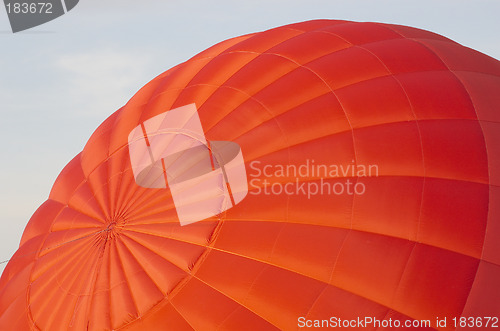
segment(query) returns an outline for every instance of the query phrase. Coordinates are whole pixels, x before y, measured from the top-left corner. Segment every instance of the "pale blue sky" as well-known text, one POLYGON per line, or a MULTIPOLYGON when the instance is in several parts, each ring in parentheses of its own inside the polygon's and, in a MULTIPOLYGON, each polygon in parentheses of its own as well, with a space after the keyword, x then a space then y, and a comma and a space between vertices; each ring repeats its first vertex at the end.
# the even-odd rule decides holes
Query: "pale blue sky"
POLYGON ((313 0, 305 1, 283 0, 220 1, 100 0, 80 0, 80 4, 67 14, 49 23, 18 34, 11 34, 5 9, 0 7, 0 151, 2 159, 0 172, 0 260, 9 259, 17 248, 23 229, 36 208, 45 201, 55 179, 63 167, 80 151, 95 128, 114 111, 125 103, 143 85, 160 73, 218 42, 228 38, 299 21, 322 18, 385 22, 407 25, 429 30, 446 36, 458 42, 500 59, 499 21, 500 1, 496 0, 336 0, 313 0))

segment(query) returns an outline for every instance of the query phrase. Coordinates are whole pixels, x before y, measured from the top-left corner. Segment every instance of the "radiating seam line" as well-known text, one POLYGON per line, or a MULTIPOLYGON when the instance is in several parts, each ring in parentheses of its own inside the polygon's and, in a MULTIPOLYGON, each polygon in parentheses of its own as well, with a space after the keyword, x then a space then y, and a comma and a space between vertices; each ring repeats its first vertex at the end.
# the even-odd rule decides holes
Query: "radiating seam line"
MULTIPOLYGON (((23 257, 43 252, 47 250, 52 250, 59 247, 64 245, 70 243, 95 235, 96 235, 104 231, 105 230, 101 230, 101 231, 91 233, 84 236, 61 243, 48 247, 42 249, 40 248, 44 246, 44 243, 41 244, 39 249, 26 253, 16 256, 15 254, 11 259, 3 260, 5 261, 0 261, 0 264, 4 264, 7 263, 12 260, 23 257)), ((46 233, 48 234, 44 234, 47 238, 50 233, 46 233)), ((39 255, 38 255, 37 259, 41 256, 39 255)), ((44 241, 45 242, 46 238, 44 241)))
MULTIPOLYGON (((158 285, 151 275, 151 274, 147 272, 145 267, 144 266, 132 251, 123 239, 124 238, 120 238, 123 245, 124 249, 126 249, 129 255, 130 256, 134 259, 138 266, 140 266, 141 270, 140 271, 144 272, 144 273, 155 286, 160 293, 161 293, 163 297, 165 297, 167 293, 164 292, 160 285, 158 285)), ((132 239, 131 238, 127 236, 126 237, 130 240, 132 239)), ((168 262, 173 265, 174 264, 169 261, 168 262)))
POLYGON ((89 316, 89 312, 93 311, 92 310, 92 304, 94 300, 95 293, 94 293, 97 282, 98 281, 103 261, 103 256, 106 249, 107 242, 108 238, 108 236, 107 235, 104 244, 101 243, 98 248, 99 252, 100 251, 97 259, 95 267, 93 271, 93 279, 90 284, 89 293, 89 298, 86 307, 84 316, 89 316))
MULTIPOLYGON (((56 273, 54 274, 50 274, 50 277, 45 281, 49 282, 55 279, 60 289, 65 292, 69 294, 73 294, 65 290, 61 285, 58 278, 57 279, 58 274, 56 273)), ((44 291, 47 286, 47 284, 43 284, 45 285, 38 289, 40 293, 40 291, 44 291)), ((28 314, 28 310, 31 306, 29 303, 27 310, 26 309, 26 314, 28 314)), ((67 265, 71 263, 70 262, 66 262, 63 266, 69 266, 67 265)), ((54 264, 49 267, 49 269, 55 267, 56 265, 54 264)), ((49 326, 53 321, 54 320, 49 320, 49 326)), ((35 278, 34 277, 33 282, 37 280, 39 278, 35 278)), ((76 263, 73 269, 77 266, 80 266, 76 263)), ((51 308, 53 312, 55 307, 51 307, 51 308)), ((77 279, 73 280, 73 285, 76 280, 77 279)), ((83 268, 83 266, 80 267, 83 268)), ((44 273, 47 274, 47 272, 44 273)), ((37 294, 40 295, 40 294, 41 293, 37 294)))
MULTIPOLYGON (((128 235, 124 232, 121 234, 138 245, 139 245, 146 249, 156 256, 160 257, 162 260, 166 261, 171 265, 175 267, 181 271, 187 274, 189 274, 189 269, 185 269, 182 267, 176 264, 169 259, 169 257, 165 257, 161 255, 157 252, 152 249, 148 246, 146 246, 142 243, 140 242, 136 239, 128 235)), ((139 262, 139 259, 135 258, 135 255, 131 253, 138 262, 144 270, 144 266, 139 262)), ((165 248, 162 245, 161 248, 165 248)), ((131 252, 130 249, 128 250, 131 252)))
MULTIPOLYGON (((81 287, 76 293, 71 293, 69 290, 72 287, 68 287, 67 294, 72 295, 76 297, 76 301, 74 305, 72 310, 73 312, 72 317, 69 321, 69 326, 70 328, 73 324, 81 305, 81 301, 85 297, 91 297, 91 292, 86 293, 82 293, 82 290, 86 290, 85 289, 86 284, 82 282, 81 287)), ((92 269, 91 267, 93 258, 90 257, 94 257, 94 254, 87 254, 86 264, 82 263, 81 262, 80 271, 76 273, 77 277, 75 277, 72 285, 75 284, 82 275, 82 271, 87 265, 87 263, 91 263, 88 266, 88 272, 90 273, 92 269)))
POLYGON ((125 252, 121 252, 118 248, 119 245, 125 249, 127 252, 128 250, 125 246, 125 245, 119 237, 116 238, 116 243, 113 247, 116 253, 117 259, 118 257, 119 267, 120 273, 123 277, 127 286, 128 292, 129 297, 133 303, 135 310, 135 314, 132 316, 139 316, 140 312, 140 310, 138 306, 135 298, 132 292, 131 284, 128 277, 127 273, 126 273, 122 255, 123 254, 127 253, 125 252))

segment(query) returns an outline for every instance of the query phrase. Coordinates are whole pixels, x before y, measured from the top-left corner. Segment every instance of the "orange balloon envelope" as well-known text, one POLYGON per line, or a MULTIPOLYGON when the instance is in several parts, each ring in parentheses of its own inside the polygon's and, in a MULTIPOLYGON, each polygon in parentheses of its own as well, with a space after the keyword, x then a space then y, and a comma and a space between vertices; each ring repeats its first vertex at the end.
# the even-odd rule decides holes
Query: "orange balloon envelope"
POLYGON ((7 266, 0 281, 0 330, 289 330, 311 326, 345 326, 361 318, 367 331, 389 325, 419 325, 419 329, 456 329, 464 317, 491 318, 491 328, 500 313, 500 62, 431 32, 397 25, 318 20, 289 25, 223 41, 153 79, 94 132, 84 149, 62 170, 47 200, 32 217, 23 234, 19 248, 7 266))

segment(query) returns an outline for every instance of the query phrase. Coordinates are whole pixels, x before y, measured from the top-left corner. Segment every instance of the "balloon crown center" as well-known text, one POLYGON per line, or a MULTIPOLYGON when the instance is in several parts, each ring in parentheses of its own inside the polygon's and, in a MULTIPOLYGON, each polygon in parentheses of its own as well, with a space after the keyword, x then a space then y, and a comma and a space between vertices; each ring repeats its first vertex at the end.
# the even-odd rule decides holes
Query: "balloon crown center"
POLYGON ((122 229, 124 224, 124 220, 118 219, 109 219, 103 227, 102 232, 101 230, 102 236, 102 238, 106 239, 110 239, 115 238, 115 237, 122 229))
POLYGON ((105 230, 106 231, 108 232, 113 230, 115 227, 117 223, 115 222, 117 221, 114 221, 110 222, 105 230))

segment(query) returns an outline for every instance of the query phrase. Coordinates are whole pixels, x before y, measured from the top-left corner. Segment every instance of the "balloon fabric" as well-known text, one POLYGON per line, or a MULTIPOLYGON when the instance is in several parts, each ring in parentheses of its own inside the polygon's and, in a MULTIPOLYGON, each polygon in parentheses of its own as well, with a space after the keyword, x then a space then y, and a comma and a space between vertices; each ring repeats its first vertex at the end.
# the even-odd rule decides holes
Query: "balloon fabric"
MULTIPOLYGON (((95 130, 82 152, 69 162, 57 179, 48 198, 33 215, 25 229, 19 247, 0 278, 0 330, 294 330, 304 326, 368 318, 394 323, 416 323, 428 319, 433 325, 420 325, 419 330, 438 329, 436 319, 448 319, 441 329, 454 330, 460 317, 494 317, 500 314, 500 62, 432 32, 397 25, 315 19, 223 41, 153 79, 95 130), (173 116, 169 111, 190 105, 191 113, 173 116)), ((364 326, 368 330, 378 329, 374 323, 364 326)))

